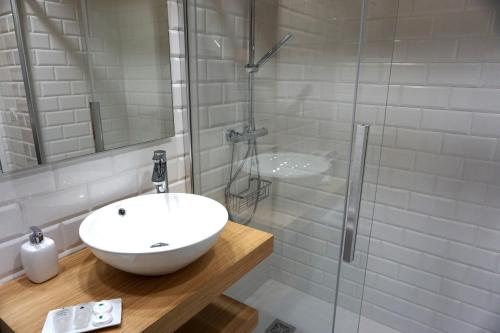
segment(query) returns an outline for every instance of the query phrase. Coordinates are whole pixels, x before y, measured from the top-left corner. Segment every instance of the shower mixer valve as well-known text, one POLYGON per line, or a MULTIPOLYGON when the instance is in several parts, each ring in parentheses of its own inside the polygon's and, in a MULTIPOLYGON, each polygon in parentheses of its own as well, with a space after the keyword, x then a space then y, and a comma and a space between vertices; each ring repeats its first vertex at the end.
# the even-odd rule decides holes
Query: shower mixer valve
POLYGON ((227 130, 226 135, 226 140, 233 143, 237 143, 255 139, 259 137, 265 136, 268 134, 268 130, 266 128, 262 128, 254 130, 252 130, 248 127, 244 127, 246 128, 242 131, 244 132, 239 132, 233 129, 227 130))

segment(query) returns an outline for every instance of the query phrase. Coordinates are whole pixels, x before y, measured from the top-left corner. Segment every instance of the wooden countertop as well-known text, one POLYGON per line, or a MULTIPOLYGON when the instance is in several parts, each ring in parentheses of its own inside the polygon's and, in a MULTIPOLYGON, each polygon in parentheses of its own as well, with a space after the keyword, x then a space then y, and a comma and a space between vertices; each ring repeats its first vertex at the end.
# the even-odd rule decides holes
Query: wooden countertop
POLYGON ((48 311, 65 306, 104 299, 122 298, 123 309, 121 326, 104 330, 108 332, 169 332, 174 331, 214 300, 224 291, 273 252, 273 236, 268 233, 234 223, 229 222, 216 243, 206 254, 185 268, 172 274, 158 277, 147 277, 130 274, 116 269, 99 260, 87 248, 60 260, 62 271, 58 276, 42 284, 34 284, 23 277, 0 287, 0 326, 0 330, 9 328, 16 332, 40 332, 42 328, 48 311))

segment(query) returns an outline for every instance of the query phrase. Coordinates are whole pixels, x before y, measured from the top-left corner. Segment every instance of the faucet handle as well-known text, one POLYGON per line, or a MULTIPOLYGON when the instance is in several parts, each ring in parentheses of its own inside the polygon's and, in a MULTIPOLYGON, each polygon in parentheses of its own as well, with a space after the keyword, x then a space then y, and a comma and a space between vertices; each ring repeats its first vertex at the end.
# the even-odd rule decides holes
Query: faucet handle
POLYGON ((152 160, 156 162, 166 162, 166 151, 164 150, 157 150, 153 152, 155 153, 154 154, 152 160))

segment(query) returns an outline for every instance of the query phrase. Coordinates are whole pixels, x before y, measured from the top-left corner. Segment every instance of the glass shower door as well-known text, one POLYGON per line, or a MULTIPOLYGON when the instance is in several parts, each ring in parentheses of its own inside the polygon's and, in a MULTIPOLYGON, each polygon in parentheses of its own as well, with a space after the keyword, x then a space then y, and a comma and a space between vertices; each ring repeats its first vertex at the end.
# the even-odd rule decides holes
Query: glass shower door
POLYGON ((225 203, 233 220, 272 233, 275 238, 274 255, 247 276, 228 294, 259 310, 260 320, 257 332, 288 324, 303 332, 356 332, 359 324, 374 196, 387 93, 387 79, 393 43, 391 29, 398 3, 372 1, 366 7, 363 1, 340 0, 330 1, 274 1, 256 0, 254 9, 251 1, 190 1, 188 8, 188 26, 194 178, 194 191, 225 203), (267 54, 273 55, 264 63, 259 63, 258 59, 267 54))

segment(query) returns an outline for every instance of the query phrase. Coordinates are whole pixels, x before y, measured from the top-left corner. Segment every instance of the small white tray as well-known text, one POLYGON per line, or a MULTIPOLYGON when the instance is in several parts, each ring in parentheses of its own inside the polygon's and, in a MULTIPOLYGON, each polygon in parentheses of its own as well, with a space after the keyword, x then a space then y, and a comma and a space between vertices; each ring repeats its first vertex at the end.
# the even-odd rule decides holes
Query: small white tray
MULTIPOLYGON (((110 312, 112 319, 109 323, 103 324, 96 326, 93 325, 93 318, 99 315, 92 313, 89 321, 87 327, 79 329, 73 329, 73 323, 75 309, 84 304, 80 304, 53 310, 49 311, 43 328, 42 333, 70 333, 85 332, 97 330, 107 327, 118 325, 121 323, 121 318, 122 302, 121 298, 116 299, 106 300, 108 302, 112 304, 112 308, 110 312), (55 324, 54 315, 59 311, 64 309, 70 311, 69 320, 70 320, 69 329, 65 330, 57 330, 55 324)), ((95 304, 100 302, 89 302, 85 304, 90 306, 91 310, 95 304)))

